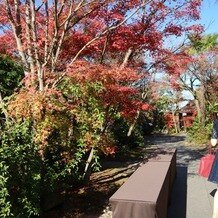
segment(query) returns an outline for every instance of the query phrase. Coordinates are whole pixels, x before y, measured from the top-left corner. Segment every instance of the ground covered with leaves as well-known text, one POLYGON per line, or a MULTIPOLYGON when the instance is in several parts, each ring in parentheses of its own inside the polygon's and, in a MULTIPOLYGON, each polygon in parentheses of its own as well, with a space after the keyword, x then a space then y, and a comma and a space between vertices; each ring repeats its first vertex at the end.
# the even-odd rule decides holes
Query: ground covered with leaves
POLYGON ((57 199, 60 200, 60 204, 54 208, 46 212, 43 216, 44 218, 55 217, 59 218, 62 217, 70 218, 71 217, 77 218, 84 217, 100 217, 107 208, 109 199, 115 192, 127 179, 137 168, 142 161, 146 161, 146 157, 152 152, 148 148, 140 146, 136 148, 126 149, 120 153, 112 157, 103 157, 101 163, 102 167, 100 171, 92 174, 89 184, 82 184, 76 185, 71 188, 65 193, 63 193, 62 200, 57 199))

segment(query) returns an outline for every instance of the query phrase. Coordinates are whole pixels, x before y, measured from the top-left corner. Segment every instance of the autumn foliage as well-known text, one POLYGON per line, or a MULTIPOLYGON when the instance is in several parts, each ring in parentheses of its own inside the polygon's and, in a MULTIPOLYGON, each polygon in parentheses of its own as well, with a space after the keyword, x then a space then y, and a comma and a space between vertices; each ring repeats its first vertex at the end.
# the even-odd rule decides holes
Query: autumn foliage
MULTIPOLYGON (((72 66, 68 68, 65 77, 57 88, 47 88, 42 92, 30 87, 23 88, 20 92, 14 95, 9 104, 8 108, 10 115, 15 119, 29 119, 33 121, 36 129, 36 142, 40 144, 44 147, 47 143, 48 138, 54 129, 61 129, 61 125, 68 129, 72 128, 73 120, 78 123, 82 121, 98 129, 100 135, 100 128, 104 134, 108 126, 112 124, 115 117, 119 113, 126 118, 130 120, 136 113, 137 110, 148 110, 150 106, 138 100, 139 92, 136 88, 128 86, 125 84, 139 80, 141 75, 135 72, 131 69, 122 69, 114 67, 113 68, 89 63, 84 61, 78 61, 72 66), (98 113, 101 113, 101 121, 98 121, 98 113), (86 114, 88 117, 84 117, 86 114), (95 117, 95 112, 97 113, 95 117)), ((51 84, 56 78, 52 75, 48 76, 47 78, 51 84)), ((94 146, 94 142, 90 139, 86 139, 89 146, 94 146)))
MULTIPOLYGON (((90 166, 98 167, 98 160, 100 151, 107 154, 116 152, 115 142, 110 131, 116 119, 121 117, 129 123, 134 123, 140 112, 152 109, 150 102, 145 98, 146 92, 147 79, 151 73, 160 70, 170 74, 173 79, 179 76, 185 65, 190 62, 190 58, 183 50, 169 48, 167 40, 191 33, 199 34, 202 30, 201 26, 192 23, 199 19, 200 0, 184 0, 180 1, 168 0, 130 0, 84 0, 42 1, 0 0, 1 13, 0 18, 0 53, 7 55, 23 65, 25 77, 20 86, 9 99, 1 99, 1 103, 7 110, 5 114, 6 121, 3 143, 6 149, 2 151, 7 158, 1 160, 8 166, 4 170, 8 176, 13 170, 13 162, 7 155, 8 144, 12 143, 15 148, 24 146, 24 151, 19 153, 16 160, 23 176, 28 176, 33 183, 38 184, 34 191, 28 192, 34 194, 21 200, 22 208, 28 208, 23 216, 40 215, 39 203, 47 190, 43 189, 37 190, 41 186, 55 190, 54 186, 62 184, 68 178, 84 178, 90 166), (22 168, 21 162, 25 160, 25 154, 30 147, 34 149, 25 162, 27 167, 22 168), (40 191, 40 197, 34 195, 40 191), (12 130, 17 134, 11 134, 12 130), (32 172, 37 172, 33 176, 32 172), (36 205, 31 203, 36 201, 36 205)), ((5 182, 10 194, 15 190, 18 196, 22 195, 25 185, 20 191, 16 184, 12 191, 5 182)), ((22 185, 22 179, 18 178, 22 185)), ((21 203, 17 201, 16 206, 21 203)))

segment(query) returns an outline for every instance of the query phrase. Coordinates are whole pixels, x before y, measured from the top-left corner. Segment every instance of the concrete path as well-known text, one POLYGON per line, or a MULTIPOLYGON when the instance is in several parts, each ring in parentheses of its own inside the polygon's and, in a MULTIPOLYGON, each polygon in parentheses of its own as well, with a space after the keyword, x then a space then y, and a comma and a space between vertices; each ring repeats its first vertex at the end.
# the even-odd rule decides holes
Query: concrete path
MULTIPOLYGON (((192 147, 185 145, 185 141, 186 137, 184 135, 178 136, 166 136, 162 135, 160 136, 156 136, 150 137, 146 139, 146 144, 151 146, 151 152, 161 150, 167 148, 177 148, 177 174, 172 192, 171 199, 171 203, 168 209, 168 218, 212 218, 213 202, 213 196, 216 189, 216 185, 212 183, 207 181, 207 179, 198 176, 198 170, 200 159, 205 153, 192 147)), ((112 213, 108 206, 100 218, 112 218, 112 213)))
POLYGON ((205 178, 198 176, 198 170, 200 158, 203 154, 203 153, 191 147, 185 146, 185 136, 163 136, 150 139, 153 145, 151 146, 154 148, 177 148, 177 177, 175 181, 174 186, 172 193, 172 199, 171 204, 169 208, 168 214, 168 218, 212 218, 213 202, 213 196, 216 189, 216 185, 212 183, 207 181, 205 178))

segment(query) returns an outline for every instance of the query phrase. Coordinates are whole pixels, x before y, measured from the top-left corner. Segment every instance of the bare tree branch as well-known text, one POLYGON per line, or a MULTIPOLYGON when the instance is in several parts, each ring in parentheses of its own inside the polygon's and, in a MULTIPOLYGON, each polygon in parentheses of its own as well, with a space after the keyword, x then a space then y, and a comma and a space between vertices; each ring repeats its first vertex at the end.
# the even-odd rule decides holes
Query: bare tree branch
POLYGON ((30 67, 31 79, 33 80, 35 72, 34 61, 33 53, 32 48, 33 44, 32 43, 32 38, 31 34, 32 36, 31 25, 31 13, 30 4, 30 0, 27 0, 25 6, 25 12, 26 18, 25 16, 26 26, 26 32, 27 44, 27 48, 28 56, 29 62, 28 60, 30 67))
MULTIPOLYGON (((123 20, 117 24, 109 27, 104 30, 100 33, 96 35, 93 39, 86 43, 77 53, 71 61, 69 65, 73 64, 82 52, 90 45, 98 39, 100 38, 109 32, 119 27, 125 23, 128 20, 132 17, 143 7, 147 4, 148 4, 149 1, 145 0, 143 0, 142 4, 139 7, 123 20)), ((56 86, 56 85, 66 74, 66 72, 63 72, 55 82, 53 83, 52 87, 56 86)))
MULTIPOLYGON (((7 10, 8 17, 11 24, 12 28, 15 38, 18 50, 18 52, 21 57, 23 64, 24 62, 25 70, 28 71, 29 69, 29 65, 25 55, 24 50, 22 43, 22 37, 20 24, 19 26, 17 26, 12 14, 11 7, 10 9, 10 4, 8 0, 5 0, 6 12, 7 10)), ((17 13, 21 13, 20 12, 18 8, 19 8, 19 0, 15 1, 16 12, 16 16, 18 20, 20 15, 17 13)))
POLYGON ((75 63, 75 61, 84 50, 95 41, 106 34, 107 33, 115 29, 116 29, 122 25, 128 20, 132 17, 143 7, 148 3, 147 1, 143 1, 143 3, 134 11, 127 17, 122 21, 117 24, 107 28, 100 33, 95 37, 84 45, 77 53, 72 60, 70 64, 71 65, 74 61, 75 63))

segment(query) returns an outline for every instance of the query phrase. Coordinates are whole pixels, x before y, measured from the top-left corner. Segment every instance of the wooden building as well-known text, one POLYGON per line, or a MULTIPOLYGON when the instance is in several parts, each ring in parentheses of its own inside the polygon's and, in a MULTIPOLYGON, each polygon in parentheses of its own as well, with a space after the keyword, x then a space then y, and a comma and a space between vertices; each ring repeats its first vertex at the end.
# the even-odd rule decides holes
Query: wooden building
POLYGON ((175 113, 169 112, 165 113, 164 117, 165 119, 167 129, 171 129, 173 128, 178 132, 182 130, 186 131, 193 123, 197 114, 196 112, 196 108, 193 100, 190 100, 185 106, 174 112, 175 113))
POLYGON ((193 123, 197 114, 196 107, 194 101, 195 100, 192 100, 190 101, 183 107, 178 111, 180 119, 180 122, 181 128, 185 130, 186 131, 193 123))

